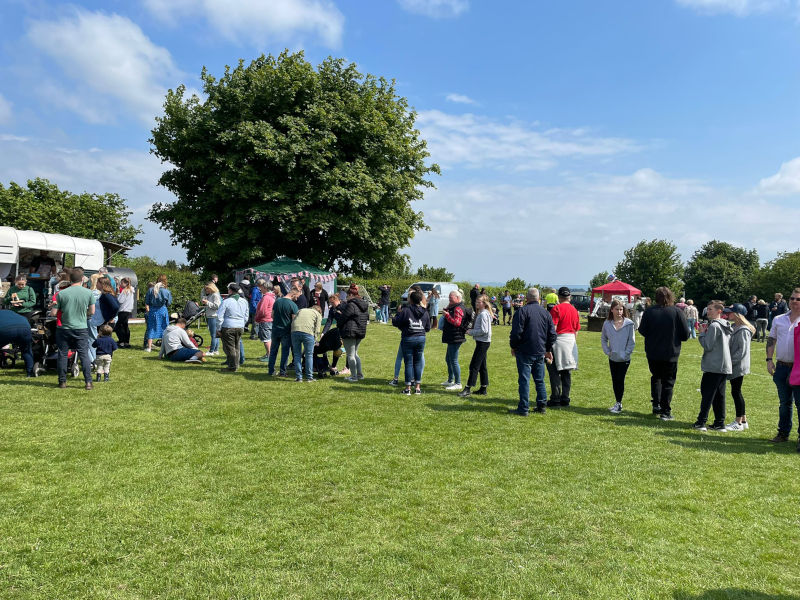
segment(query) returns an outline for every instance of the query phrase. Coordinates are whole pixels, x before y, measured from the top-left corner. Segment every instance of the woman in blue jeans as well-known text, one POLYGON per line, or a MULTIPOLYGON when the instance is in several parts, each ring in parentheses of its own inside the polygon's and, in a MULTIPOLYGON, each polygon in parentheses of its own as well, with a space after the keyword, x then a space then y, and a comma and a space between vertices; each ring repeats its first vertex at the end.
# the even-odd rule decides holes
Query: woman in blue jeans
POLYGON ((442 342, 447 344, 446 359, 448 374, 448 380, 442 384, 449 391, 460 391, 463 387, 461 383, 461 372, 458 360, 460 347, 465 341, 465 318, 466 312, 462 300, 461 292, 454 291, 449 294, 449 305, 443 310, 444 322, 442 333, 442 342))
POLYGON ((423 371, 423 365, 422 361, 426 339, 426 334, 430 329, 430 316, 425 307, 421 306, 423 295, 421 291, 413 291, 409 296, 410 304, 399 311, 393 319, 392 324, 401 331, 401 346, 403 353, 405 365, 405 385, 404 394, 409 395, 414 385, 416 394, 421 394, 421 382, 423 371))

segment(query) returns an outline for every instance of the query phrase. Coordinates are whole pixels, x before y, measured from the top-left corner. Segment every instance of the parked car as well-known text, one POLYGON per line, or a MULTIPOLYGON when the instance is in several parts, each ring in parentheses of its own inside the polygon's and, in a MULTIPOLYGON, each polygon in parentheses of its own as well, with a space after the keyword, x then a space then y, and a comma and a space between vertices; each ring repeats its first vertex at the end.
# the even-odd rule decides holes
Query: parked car
POLYGON ((453 291, 461 291, 456 284, 449 282, 416 282, 410 286, 401 296, 400 307, 404 306, 408 304, 408 295, 412 286, 419 286, 426 296, 431 290, 436 289, 439 293, 441 297, 439 304, 439 313, 448 305, 448 296, 453 291))
POLYGON ((570 300, 570 303, 579 311, 588 311, 590 307, 590 296, 583 294, 576 294, 572 293, 570 300))

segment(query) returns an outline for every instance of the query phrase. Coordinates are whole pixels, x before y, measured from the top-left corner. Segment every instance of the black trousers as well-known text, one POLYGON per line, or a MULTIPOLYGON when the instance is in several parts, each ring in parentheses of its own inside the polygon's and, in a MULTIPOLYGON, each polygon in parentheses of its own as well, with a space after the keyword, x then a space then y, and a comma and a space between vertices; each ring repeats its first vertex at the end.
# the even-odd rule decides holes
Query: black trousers
POLYGON ((662 414, 671 415, 671 404, 674 386, 677 375, 678 362, 648 359, 648 364, 651 374, 651 401, 654 407, 660 406, 662 414))
POLYGON ((571 382, 571 370, 557 370, 554 363, 546 363, 551 388, 550 401, 557 401, 563 404, 569 404, 570 400, 571 382))
POLYGON ((730 380, 731 390, 731 395, 734 401, 736 413, 736 417, 743 417, 746 415, 745 406, 745 401, 741 391, 742 389, 744 375, 730 380))
POLYGON ((713 406, 715 426, 724 425, 725 417, 725 396, 727 376, 725 374, 713 373, 703 373, 701 381, 701 405, 697 420, 697 424, 705 424, 708 418, 709 411, 713 406))
POLYGON ((130 332, 128 324, 129 318, 131 313, 126 311, 120 311, 117 316, 117 322, 114 330, 117 335, 120 344, 129 344, 130 340, 130 332))
POLYGON ((471 359, 469 367, 469 375, 467 383, 467 387, 474 387, 480 374, 481 387, 487 387, 489 383, 487 364, 487 354, 490 346, 490 342, 486 342, 476 341, 476 346, 471 359))
POLYGON ((630 361, 622 362, 616 362, 609 359, 609 364, 612 382, 612 385, 616 402, 622 403, 624 392, 626 374, 630 365, 630 361))

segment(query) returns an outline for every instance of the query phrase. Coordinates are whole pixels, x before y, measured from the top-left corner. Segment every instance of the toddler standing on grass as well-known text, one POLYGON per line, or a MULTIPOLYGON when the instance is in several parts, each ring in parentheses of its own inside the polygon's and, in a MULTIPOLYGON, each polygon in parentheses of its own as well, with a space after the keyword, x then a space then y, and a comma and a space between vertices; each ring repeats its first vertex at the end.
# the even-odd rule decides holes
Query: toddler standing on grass
POLYGON ((113 352, 118 349, 118 345, 111 336, 113 332, 113 328, 108 325, 103 325, 98 329, 99 337, 91 344, 97 350, 95 362, 97 376, 96 379, 99 383, 103 374, 103 382, 109 382, 110 366, 112 360, 113 352))

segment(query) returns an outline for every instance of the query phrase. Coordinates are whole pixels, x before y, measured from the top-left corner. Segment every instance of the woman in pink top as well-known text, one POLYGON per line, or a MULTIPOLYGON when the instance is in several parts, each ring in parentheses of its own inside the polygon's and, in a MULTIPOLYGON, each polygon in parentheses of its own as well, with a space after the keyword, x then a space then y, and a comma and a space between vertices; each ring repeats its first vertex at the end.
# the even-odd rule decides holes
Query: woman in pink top
POLYGON ((262 362, 268 362, 271 348, 271 335, 273 318, 272 311, 276 296, 273 291, 273 284, 267 281, 260 288, 262 293, 262 297, 257 306, 254 321, 257 334, 259 339, 264 343, 265 349, 265 355, 257 359, 262 362))

